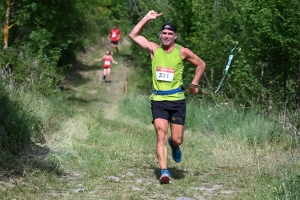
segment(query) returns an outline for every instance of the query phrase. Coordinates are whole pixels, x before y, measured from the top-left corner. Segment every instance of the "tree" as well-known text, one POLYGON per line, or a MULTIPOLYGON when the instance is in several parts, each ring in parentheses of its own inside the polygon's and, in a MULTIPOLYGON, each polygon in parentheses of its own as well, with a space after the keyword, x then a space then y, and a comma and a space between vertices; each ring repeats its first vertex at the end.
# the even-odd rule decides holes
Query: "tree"
POLYGON ((17 23, 10 24, 10 11, 14 3, 13 0, 7 0, 6 3, 6 4, 5 21, 3 27, 4 43, 4 48, 7 48, 8 46, 9 30, 10 29, 17 23))

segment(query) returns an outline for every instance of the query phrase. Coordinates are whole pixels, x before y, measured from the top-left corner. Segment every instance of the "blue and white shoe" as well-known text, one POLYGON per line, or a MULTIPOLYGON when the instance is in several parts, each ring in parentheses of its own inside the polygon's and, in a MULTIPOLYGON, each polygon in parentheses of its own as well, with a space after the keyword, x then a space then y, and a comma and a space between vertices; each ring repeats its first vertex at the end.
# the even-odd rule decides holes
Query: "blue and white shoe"
POLYGON ((168 142, 172 150, 172 156, 174 161, 178 163, 182 161, 182 154, 179 146, 173 146, 172 144, 172 140, 170 136, 168 139, 168 142))
POLYGON ((163 169, 161 170, 160 183, 162 184, 166 184, 170 183, 171 178, 170 175, 169 171, 167 169, 163 169))

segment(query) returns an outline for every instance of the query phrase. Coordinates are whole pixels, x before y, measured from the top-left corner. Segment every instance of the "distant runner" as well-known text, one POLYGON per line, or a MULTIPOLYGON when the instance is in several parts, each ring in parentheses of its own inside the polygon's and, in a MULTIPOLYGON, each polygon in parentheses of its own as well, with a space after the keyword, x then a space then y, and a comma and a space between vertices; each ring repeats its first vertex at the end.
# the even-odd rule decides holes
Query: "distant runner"
POLYGON ((152 73, 153 93, 150 98, 151 100, 151 108, 153 120, 152 122, 156 131, 156 153, 161 171, 160 182, 162 184, 169 183, 171 178, 170 174, 167 167, 167 160, 168 156, 166 143, 168 142, 172 150, 172 156, 174 161, 178 163, 182 161, 182 154, 179 146, 181 145, 183 141, 186 110, 186 106, 183 83, 184 60, 188 61, 196 67, 195 74, 190 84, 189 90, 192 95, 198 93, 198 84, 204 72, 206 65, 204 61, 187 48, 185 48, 176 43, 177 34, 175 25, 171 23, 166 23, 162 25, 160 32, 161 45, 149 41, 143 36, 141 34, 143 27, 151 20, 153 20, 162 15, 152 10, 148 12, 138 24, 134 27, 129 36, 135 42, 144 50, 150 53, 152 60, 152 73), (170 126, 171 132, 171 137, 168 138, 168 126, 170 126))
POLYGON ((117 46, 120 38, 121 34, 120 30, 118 29, 116 25, 114 25, 112 30, 110 32, 108 36, 108 37, 111 41, 111 44, 112 52, 115 48, 118 53, 119 51, 119 50, 117 46))
POLYGON ((112 56, 110 51, 108 50, 107 50, 105 55, 101 58, 100 59, 96 59, 93 61, 98 62, 104 59, 104 63, 103 68, 104 66, 103 73, 103 79, 106 80, 104 81, 109 83, 111 82, 110 77, 111 62, 115 64, 117 64, 117 62, 115 62, 112 56))

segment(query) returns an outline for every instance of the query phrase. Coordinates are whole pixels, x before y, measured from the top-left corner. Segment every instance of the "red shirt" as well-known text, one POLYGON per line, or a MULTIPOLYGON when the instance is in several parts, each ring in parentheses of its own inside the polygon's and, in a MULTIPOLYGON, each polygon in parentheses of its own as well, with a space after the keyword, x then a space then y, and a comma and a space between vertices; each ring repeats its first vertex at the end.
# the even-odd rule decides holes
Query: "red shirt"
POLYGON ((105 55, 104 60, 104 68, 110 68, 111 66, 111 60, 112 60, 110 55, 105 55))
POLYGON ((111 40, 111 41, 116 42, 118 41, 121 33, 119 29, 112 29, 110 32, 111 38, 110 36, 111 40))

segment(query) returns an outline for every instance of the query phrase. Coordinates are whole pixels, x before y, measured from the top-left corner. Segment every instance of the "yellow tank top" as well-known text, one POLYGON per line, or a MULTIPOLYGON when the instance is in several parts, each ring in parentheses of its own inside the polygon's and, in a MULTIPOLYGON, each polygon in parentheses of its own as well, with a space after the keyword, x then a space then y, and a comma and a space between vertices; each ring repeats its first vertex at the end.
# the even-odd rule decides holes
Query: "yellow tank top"
MULTIPOLYGON (((152 74, 153 90, 157 90, 166 91, 175 89, 179 88, 184 84, 182 79, 184 67, 183 61, 180 54, 180 50, 181 46, 177 44, 171 52, 167 53, 160 47, 155 51, 152 61, 152 74)), ((158 101, 175 101, 185 99, 184 92, 178 92, 178 93, 167 95, 162 95, 152 94, 150 97, 151 100, 158 101)))

